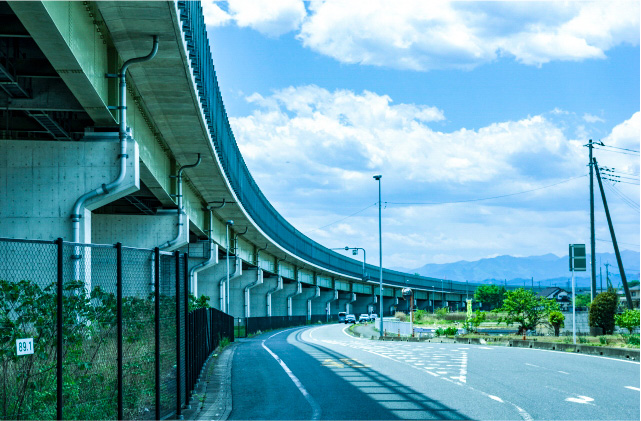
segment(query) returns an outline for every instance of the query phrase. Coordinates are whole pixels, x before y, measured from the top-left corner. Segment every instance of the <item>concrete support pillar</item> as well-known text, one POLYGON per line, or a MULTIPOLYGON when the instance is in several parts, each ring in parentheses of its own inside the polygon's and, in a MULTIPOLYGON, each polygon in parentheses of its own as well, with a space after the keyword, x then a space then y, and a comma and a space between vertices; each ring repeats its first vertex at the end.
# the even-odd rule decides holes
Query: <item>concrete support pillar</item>
POLYGON ((328 314, 327 310, 329 304, 335 295, 335 291, 332 289, 324 289, 320 288, 320 296, 316 299, 312 300, 311 304, 312 306, 312 315, 322 315, 326 316, 328 314))
POLYGON ((249 278, 249 282, 243 285, 243 296, 244 312, 243 310, 244 317, 251 317, 251 299, 250 290, 258 285, 263 284, 263 273, 262 269, 253 269, 245 272, 249 278), (250 280, 253 275, 254 280, 250 280))
MULTIPOLYGON (((190 284, 190 291, 193 295, 197 297, 199 296, 198 281, 198 277, 199 273, 214 267, 219 263, 218 258, 218 244, 212 244, 210 250, 210 255, 200 259, 189 258, 189 271, 191 275, 190 284)), ((212 305, 211 298, 210 296, 210 305, 212 305)))
POLYGON ((356 294, 354 293, 349 293, 347 299, 346 306, 345 304, 345 309, 346 313, 350 314, 353 313, 352 302, 353 304, 356 300, 356 294))
POLYGON ((287 296, 287 314, 288 316, 292 316, 294 315, 293 306, 293 298, 298 296, 303 293, 302 292, 302 283, 298 282, 297 281, 295 291, 287 296))
POLYGON ((369 302, 367 305, 367 313, 369 314, 376 313, 378 308, 378 295, 374 294, 368 297, 370 297, 369 302))
POLYGON ((275 284, 274 288, 270 289, 266 292, 266 308, 267 312, 266 316, 271 318, 272 314, 272 295, 277 292, 282 290, 283 288, 283 280, 282 276, 278 275, 276 285, 275 284))
MULTIPOLYGON (((229 291, 229 309, 228 313, 234 317, 238 318, 242 318, 246 317, 246 287, 250 286, 255 286, 259 276, 259 269, 251 269, 243 270, 241 275, 236 277, 230 282, 229 291)), ((225 280, 224 278, 220 284, 224 284, 225 280)))
POLYGON ((278 285, 278 277, 273 276, 269 277, 265 277, 265 271, 259 270, 262 274, 262 283, 259 283, 252 287, 250 291, 249 312, 249 317, 268 317, 267 306, 267 293, 278 285))
POLYGON ((312 293, 307 296, 307 319, 310 320, 312 315, 312 301, 317 298, 320 297, 320 287, 316 286, 312 286, 314 287, 309 288, 309 292, 312 293))
MULTIPOLYGON (((229 314, 226 308, 226 290, 227 270, 226 261, 223 259, 217 264, 210 268, 200 271, 198 275, 198 293, 210 297, 210 304, 211 306, 229 314)), ((233 283, 234 279, 242 275, 242 263, 241 259, 230 256, 230 279, 233 283)))
MULTIPOLYGON (((327 299, 326 304, 326 313, 329 317, 330 316, 332 315, 332 311, 331 304, 333 301, 338 301, 339 299, 339 294, 338 290, 330 290, 333 294, 327 299)), ((337 310, 333 313, 337 314, 339 312, 337 306, 337 310)))
POLYGON ((352 310, 356 317, 360 314, 366 313, 369 314, 368 306, 372 299, 372 296, 367 294, 356 294, 355 301, 352 306, 352 310))
POLYGON ((385 297, 384 295, 383 300, 383 306, 384 310, 387 314, 383 315, 385 317, 394 315, 397 307, 398 305, 398 298, 396 297, 385 297))
POLYGON ((288 316, 288 301, 287 297, 291 294, 295 292, 297 288, 297 282, 287 283, 287 279, 283 279, 283 285, 282 289, 273 292, 271 296, 271 300, 272 316, 288 316))

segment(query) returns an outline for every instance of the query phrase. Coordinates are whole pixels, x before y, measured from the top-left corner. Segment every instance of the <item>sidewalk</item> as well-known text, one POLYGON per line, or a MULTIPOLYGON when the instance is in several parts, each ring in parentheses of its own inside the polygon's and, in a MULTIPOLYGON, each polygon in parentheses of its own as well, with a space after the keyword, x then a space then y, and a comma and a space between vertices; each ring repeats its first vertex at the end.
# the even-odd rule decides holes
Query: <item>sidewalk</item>
POLYGON ((234 342, 226 347, 219 355, 216 350, 206 362, 201 373, 200 380, 196 385, 191 399, 188 408, 183 411, 183 416, 185 420, 210 420, 223 421, 227 419, 232 409, 231 380, 231 373, 233 356, 238 342, 234 342))

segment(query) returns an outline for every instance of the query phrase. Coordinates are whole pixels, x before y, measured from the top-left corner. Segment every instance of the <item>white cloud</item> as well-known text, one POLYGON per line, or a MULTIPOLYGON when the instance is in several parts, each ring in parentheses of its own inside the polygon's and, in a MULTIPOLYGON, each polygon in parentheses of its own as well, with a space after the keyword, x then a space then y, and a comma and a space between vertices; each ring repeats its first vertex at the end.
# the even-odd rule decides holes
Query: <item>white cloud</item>
POLYGON ((605 122, 605 120, 597 116, 587 113, 586 112, 583 116, 583 118, 586 122, 590 123, 601 122, 601 123, 605 122))
MULTIPOLYGON (((546 115, 573 117, 568 113, 551 112, 514 121, 498 122, 476 130, 439 131, 440 123, 445 117, 443 110, 420 104, 395 104, 389 96, 366 91, 359 93, 346 90, 331 91, 315 86, 285 88, 267 96, 254 94, 247 98, 257 107, 251 115, 229 119, 246 163, 261 189, 280 213, 297 228, 328 247, 339 247, 349 243, 367 248, 368 256, 377 256, 377 208, 373 204, 377 197, 377 185, 372 179, 373 174, 382 173, 383 200, 389 202, 383 211, 385 266, 418 267, 428 262, 447 260, 447 256, 472 260, 494 254, 544 254, 548 252, 563 254, 570 238, 578 242, 589 240, 587 176, 549 188, 496 200, 433 206, 401 205, 394 203, 449 202, 508 194, 537 188, 587 173, 587 149, 583 138, 567 138, 566 131, 546 115)), ((613 146, 639 149, 639 112, 628 120, 615 127, 604 142, 613 146)), ((638 243, 638 215, 614 201, 622 241, 638 243)), ((602 163, 638 173, 638 158, 611 153, 602 163)), ((638 202, 638 193, 618 186, 624 193, 638 202)))
POLYGON ((234 21, 239 27, 248 27, 270 37, 277 37, 288 32, 298 30, 306 14, 304 3, 300 0, 272 0, 268 1, 242 0, 231 0, 224 2, 206 1, 202 3, 206 19, 206 24, 210 26, 220 26, 234 21), (222 10, 221 5, 225 6, 226 11, 222 10))
POLYGON ((607 50, 622 43, 639 44, 639 3, 635 1, 597 2, 454 2, 409 0, 398 2, 383 0, 355 0, 348 2, 337 0, 310 3, 310 14, 303 24, 298 36, 305 46, 344 63, 355 63, 421 71, 442 68, 459 68, 468 69, 503 56, 510 56, 525 64, 540 65, 555 60, 581 60, 593 58, 604 58, 607 50))

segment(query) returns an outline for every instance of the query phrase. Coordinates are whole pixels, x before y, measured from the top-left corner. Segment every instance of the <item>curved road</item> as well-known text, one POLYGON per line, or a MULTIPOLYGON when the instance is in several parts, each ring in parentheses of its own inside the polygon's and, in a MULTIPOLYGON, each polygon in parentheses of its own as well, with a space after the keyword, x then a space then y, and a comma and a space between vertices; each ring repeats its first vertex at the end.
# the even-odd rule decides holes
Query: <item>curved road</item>
POLYGON ((363 420, 395 419, 598 420, 640 420, 640 368, 638 363, 578 354, 506 347, 431 343, 381 342, 351 337, 345 332, 346 326, 336 324, 277 331, 243 340, 235 350, 232 368, 232 410, 229 419, 347 419, 363 420))

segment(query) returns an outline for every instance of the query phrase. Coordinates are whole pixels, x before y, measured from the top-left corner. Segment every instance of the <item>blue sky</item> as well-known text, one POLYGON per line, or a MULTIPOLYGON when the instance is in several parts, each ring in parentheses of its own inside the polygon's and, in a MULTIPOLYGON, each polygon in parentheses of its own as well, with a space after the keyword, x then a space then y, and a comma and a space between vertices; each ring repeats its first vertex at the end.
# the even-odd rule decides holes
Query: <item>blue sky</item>
MULTIPOLYGON (((590 138, 602 140, 608 146, 639 151, 639 2, 489 2, 417 2, 335 1, 305 3, 293 0, 255 2, 245 1, 204 2, 214 62, 232 128, 250 171, 269 200, 298 229, 328 247, 365 246, 370 264, 378 261, 377 186, 371 175, 383 173, 383 258, 384 266, 414 268, 430 263, 472 260, 504 254, 519 256, 553 253, 565 255, 568 243, 589 243, 587 149, 581 146, 590 138)), ((630 183, 605 186, 621 247, 639 251, 639 156, 619 149, 603 148, 595 153, 600 165, 616 168, 630 183)), ((597 252, 612 251, 602 206, 597 205, 597 252)))

